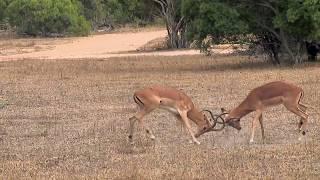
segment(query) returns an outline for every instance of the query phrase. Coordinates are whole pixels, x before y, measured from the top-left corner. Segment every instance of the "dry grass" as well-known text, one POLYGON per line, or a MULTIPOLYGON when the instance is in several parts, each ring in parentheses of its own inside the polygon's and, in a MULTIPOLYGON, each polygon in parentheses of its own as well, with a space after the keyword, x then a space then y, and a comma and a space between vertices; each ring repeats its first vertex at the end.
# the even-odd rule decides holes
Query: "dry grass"
POLYGON ((53 38, 20 38, 14 37, 12 38, 4 39, 0 39, 0 55, 5 55, 5 56, 18 54, 29 53, 53 49, 55 45, 64 43, 71 42, 71 38, 65 38, 61 39, 53 38))
POLYGON ((299 142, 297 128, 298 118, 281 107, 270 109, 265 115, 265 121, 267 144, 261 144, 260 130, 257 130, 256 144, 248 145, 249 128, 252 116, 245 117, 242 122, 243 130, 239 133, 231 129, 220 132, 209 133, 199 138, 202 144, 198 146, 188 143, 189 137, 168 113, 162 111, 158 111, 147 117, 146 121, 154 131, 157 138, 155 142, 148 139, 140 129, 136 131, 136 146, 130 146, 127 141, 128 118, 134 113, 134 104, 132 98, 133 91, 152 84, 164 84, 183 89, 202 108, 209 108, 218 113, 220 107, 232 108, 241 101, 252 88, 273 80, 285 80, 293 82, 303 87, 305 91, 305 102, 319 108, 319 86, 320 82, 319 65, 311 64, 293 67, 272 67, 256 60, 249 60, 245 57, 221 57, 182 56, 178 57, 152 57, 124 58, 104 60, 73 60, 65 61, 59 60, 0 62, 0 98, 6 105, 0 112, 0 179, 36 178, 47 179, 87 179, 91 178, 106 179, 305 179, 320 179, 320 141, 319 115, 311 110, 308 136, 305 141, 299 142))
POLYGON ((121 33, 125 33, 142 32, 147 32, 154 31, 163 30, 165 29, 164 25, 158 24, 160 25, 156 25, 156 24, 154 25, 148 25, 144 27, 135 26, 133 25, 127 25, 122 27, 118 27, 112 30, 113 31, 101 32, 94 32, 91 34, 104 34, 121 33))
POLYGON ((144 52, 153 51, 164 50, 168 50, 168 38, 166 37, 159 37, 161 38, 156 38, 148 42, 142 46, 137 49, 136 51, 144 52))

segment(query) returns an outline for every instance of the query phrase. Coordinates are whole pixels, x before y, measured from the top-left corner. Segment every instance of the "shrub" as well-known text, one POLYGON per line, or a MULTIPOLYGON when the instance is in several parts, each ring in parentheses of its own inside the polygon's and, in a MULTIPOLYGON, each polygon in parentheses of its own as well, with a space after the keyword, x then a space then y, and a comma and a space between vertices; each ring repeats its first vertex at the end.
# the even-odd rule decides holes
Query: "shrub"
POLYGON ((79 8, 76 1, 70 0, 58 0, 60 1, 52 0, 13 0, 6 9, 6 13, 9 19, 11 25, 16 26, 18 33, 24 33, 30 35, 35 35, 47 36, 53 33, 61 34, 66 35, 87 35, 90 30, 90 25, 80 13, 79 8))

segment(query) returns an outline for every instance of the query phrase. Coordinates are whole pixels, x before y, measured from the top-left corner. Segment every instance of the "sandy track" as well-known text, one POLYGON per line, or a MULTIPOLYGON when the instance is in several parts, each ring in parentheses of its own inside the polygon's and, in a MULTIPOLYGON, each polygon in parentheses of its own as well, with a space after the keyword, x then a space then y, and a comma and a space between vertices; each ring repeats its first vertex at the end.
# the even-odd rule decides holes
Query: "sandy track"
POLYGON ((155 30, 153 31, 149 31, 118 33, 98 35, 94 35, 87 37, 56 39, 30 39, 8 40, 0 40, 0 44, 4 45, 0 49, 0 60, 4 61, 8 60, 31 59, 63 59, 86 58, 100 58, 117 57, 128 56, 151 55, 164 55, 168 56, 181 55, 186 55, 199 54, 199 51, 194 50, 150 52, 146 53, 135 53, 136 49, 137 49, 153 39, 166 36, 166 30, 155 30))

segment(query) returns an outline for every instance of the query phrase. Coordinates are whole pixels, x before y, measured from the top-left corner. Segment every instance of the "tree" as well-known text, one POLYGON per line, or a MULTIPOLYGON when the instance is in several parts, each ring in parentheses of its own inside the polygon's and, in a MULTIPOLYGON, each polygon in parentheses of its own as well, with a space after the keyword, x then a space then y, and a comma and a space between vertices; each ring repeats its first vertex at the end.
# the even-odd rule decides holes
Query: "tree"
POLYGON ((219 0, 200 0, 196 2, 189 0, 184 0, 185 6, 184 12, 189 16, 188 19, 191 23, 187 25, 191 32, 193 38, 203 39, 206 33, 220 37, 232 35, 241 35, 245 32, 253 35, 265 45, 264 47, 270 52, 270 57, 276 60, 272 62, 280 62, 277 54, 286 55, 291 63, 298 63, 302 62, 302 56, 305 52, 304 43, 307 40, 319 40, 320 12, 320 0, 269 0, 229 0, 225 1, 219 0))
POLYGON ((0 22, 4 20, 6 17, 6 16, 5 12, 7 7, 12 1, 13 0, 1 0, 0 3, 0 22))
POLYGON ((185 29, 186 25, 185 22, 185 18, 181 13, 181 0, 152 0, 155 2, 160 6, 160 13, 164 19, 166 26, 169 38, 169 46, 172 48, 185 48, 187 44, 186 33, 185 29))
POLYGON ((240 14, 234 9, 228 5, 228 4, 213 0, 204 0, 198 1, 188 0, 184 0, 182 6, 182 12, 188 24, 187 28, 188 34, 188 38, 197 40, 201 42, 205 38, 209 35, 214 36, 213 41, 218 44, 226 38, 231 38, 235 35, 245 34, 248 28, 246 22, 240 19, 240 14))
POLYGON ((103 22, 105 17, 105 8, 102 0, 79 0, 80 2, 79 7, 80 5, 83 14, 86 18, 88 20, 91 22, 92 27, 94 27, 94 28, 103 22))
POLYGON ((6 8, 6 2, 4 1, 0 1, 0 23, 4 18, 4 12, 6 8))
POLYGON ((84 15, 91 23, 94 28, 101 26, 114 26, 115 24, 120 25, 127 24, 127 23, 140 25, 144 25, 153 21, 154 17, 153 13, 156 7, 153 1, 147 0, 129 0, 131 1, 125 0, 79 0, 82 11, 84 15))
POLYGON ((63 34, 82 35, 87 35, 90 30, 90 26, 86 19, 80 14, 79 8, 76 1, 70 0, 61 0, 57 1, 53 0, 13 0, 7 8, 6 13, 9 19, 10 24, 16 26, 18 33, 24 33, 36 36, 36 35, 47 36, 53 33, 63 34))

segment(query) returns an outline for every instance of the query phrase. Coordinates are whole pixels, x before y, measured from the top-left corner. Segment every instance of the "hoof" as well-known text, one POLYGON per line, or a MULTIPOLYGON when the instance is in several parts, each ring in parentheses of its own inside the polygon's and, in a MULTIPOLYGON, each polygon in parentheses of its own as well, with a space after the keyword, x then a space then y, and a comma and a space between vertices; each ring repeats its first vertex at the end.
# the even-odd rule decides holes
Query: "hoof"
POLYGON ((192 144, 200 145, 201 143, 198 141, 189 140, 189 143, 192 144))
POLYGON ((152 136, 151 134, 150 139, 155 140, 155 136, 153 134, 152 136))
POLYGON ((202 144, 197 140, 193 140, 193 143, 197 145, 198 145, 202 144))

